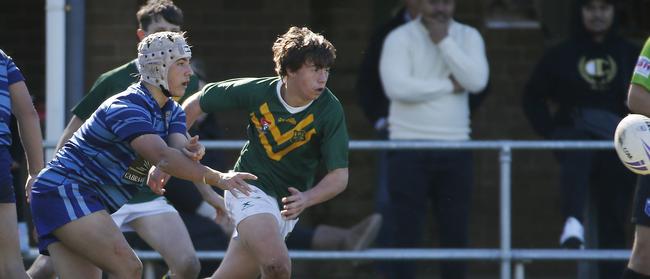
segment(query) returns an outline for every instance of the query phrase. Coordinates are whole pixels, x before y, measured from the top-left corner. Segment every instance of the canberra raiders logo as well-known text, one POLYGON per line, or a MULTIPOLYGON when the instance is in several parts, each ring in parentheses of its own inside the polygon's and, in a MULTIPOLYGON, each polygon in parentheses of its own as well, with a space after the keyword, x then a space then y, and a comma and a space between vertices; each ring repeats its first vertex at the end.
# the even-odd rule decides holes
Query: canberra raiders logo
POLYGON ((140 184, 144 182, 147 178, 148 172, 152 165, 151 163, 139 155, 131 164, 123 175, 122 178, 132 183, 136 184, 140 184))

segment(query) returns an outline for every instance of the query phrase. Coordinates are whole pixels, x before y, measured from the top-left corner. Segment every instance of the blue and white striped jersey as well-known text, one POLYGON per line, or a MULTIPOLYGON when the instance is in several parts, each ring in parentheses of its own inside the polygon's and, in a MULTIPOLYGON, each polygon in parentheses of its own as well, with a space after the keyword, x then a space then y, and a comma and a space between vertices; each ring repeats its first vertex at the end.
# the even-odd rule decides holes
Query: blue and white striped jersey
POLYGON ((164 141, 171 133, 180 133, 184 135, 186 131, 185 114, 179 104, 170 99, 161 109, 143 83, 136 83, 123 92, 108 99, 104 102, 57 153, 55 157, 39 175, 34 187, 36 192, 38 186, 57 187, 70 182, 88 185, 96 189, 101 198, 110 209, 116 209, 120 207, 136 193, 146 179, 151 164, 138 155, 130 145, 131 140, 145 134, 158 134, 164 141))
POLYGON ((0 49, 0 146, 7 146, 11 145, 11 133, 10 129, 11 113, 11 99, 9 91, 9 86, 17 82, 23 81, 24 77, 11 58, 8 56, 0 49))

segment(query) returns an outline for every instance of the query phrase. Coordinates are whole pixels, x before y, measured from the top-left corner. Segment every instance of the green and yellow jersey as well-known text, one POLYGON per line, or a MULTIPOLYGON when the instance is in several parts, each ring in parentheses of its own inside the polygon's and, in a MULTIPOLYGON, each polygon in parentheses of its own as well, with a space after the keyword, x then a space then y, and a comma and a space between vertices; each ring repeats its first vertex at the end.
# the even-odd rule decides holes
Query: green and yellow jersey
MULTIPOLYGON (((72 109, 72 113, 83 120, 88 119, 97 108, 108 98, 124 91, 131 85, 139 81, 139 72, 136 64, 136 60, 133 60, 128 63, 124 64, 101 75, 95 82, 91 89, 77 105, 72 109)), ((149 187, 143 185, 138 193, 131 198, 128 203, 138 203, 147 202, 155 199, 160 196, 151 191, 149 187)), ((194 76, 192 76, 184 95, 181 99, 176 101, 182 102, 187 97, 198 91, 198 79, 194 76)))
MULTIPOLYGON (((133 60, 128 63, 102 74, 95 82, 91 89, 77 105, 72 109, 72 113, 83 120, 88 119, 101 103, 110 97, 125 90, 131 85, 139 81, 139 72, 136 65, 136 61, 133 60)), ((181 103, 187 97, 198 91, 198 79, 192 75, 184 96, 177 102, 181 103)))
POLYGON ((300 111, 294 111, 281 101, 280 92, 281 80, 275 76, 267 78, 240 78, 209 84, 204 87, 199 98, 201 109, 207 113, 233 109, 245 110, 248 114, 247 142, 243 148, 234 169, 238 171, 249 172, 258 176, 258 180, 248 182, 261 189, 267 194, 278 199, 289 195, 287 187, 294 187, 304 192, 313 186, 316 168, 321 161, 329 171, 348 167, 348 145, 349 139, 342 105, 329 89, 325 89, 321 96, 300 111))
POLYGON ((645 43, 637 61, 632 79, 632 83, 639 85, 643 87, 650 92, 650 77, 649 79, 650 71, 650 38, 648 38, 645 43))

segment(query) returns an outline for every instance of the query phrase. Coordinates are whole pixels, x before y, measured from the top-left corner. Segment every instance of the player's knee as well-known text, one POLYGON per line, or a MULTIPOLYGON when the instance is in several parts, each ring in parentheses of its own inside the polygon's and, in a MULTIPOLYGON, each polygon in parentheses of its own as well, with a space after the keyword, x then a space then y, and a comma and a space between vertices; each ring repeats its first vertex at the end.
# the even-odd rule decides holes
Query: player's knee
POLYGON ((650 262, 650 230, 646 229, 646 227, 637 228, 634 246, 630 260, 630 266, 636 271, 646 274, 650 274, 650 266, 646 263, 650 262))
POLYGON ((275 259, 262 264, 262 267, 261 267, 264 278, 283 279, 287 278, 286 279, 290 278, 291 274, 291 262, 287 259, 275 259))
POLYGON ((124 259, 116 271, 111 273, 116 274, 118 278, 141 278, 143 270, 143 266, 141 261, 137 257, 133 256, 134 257, 125 257, 124 259))
POLYGON ((186 256, 176 264, 174 266, 170 266, 171 272, 176 275, 180 278, 197 278, 200 272, 201 267, 198 258, 195 256, 186 256))
MULTIPOLYGON (((127 276, 133 276, 133 278, 140 278, 142 277, 143 267, 142 263, 138 260, 139 261, 132 262, 127 271, 127 276)), ((132 278, 130 277, 124 277, 127 278, 132 278)))
POLYGON ((636 271, 642 272, 642 273, 646 274, 650 274, 650 266, 647 265, 648 262, 650 262, 650 251, 646 249, 634 249, 632 255, 630 259, 630 266, 636 271))

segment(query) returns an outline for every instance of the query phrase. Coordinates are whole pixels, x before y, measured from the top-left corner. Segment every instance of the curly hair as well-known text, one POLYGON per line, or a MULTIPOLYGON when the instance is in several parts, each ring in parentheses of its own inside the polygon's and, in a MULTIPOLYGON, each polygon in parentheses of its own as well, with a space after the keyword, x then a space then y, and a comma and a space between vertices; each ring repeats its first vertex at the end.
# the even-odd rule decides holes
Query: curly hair
POLYGON ((316 33, 305 27, 300 28, 293 26, 284 34, 277 38, 273 45, 272 50, 274 55, 273 59, 275 63, 275 70, 278 75, 282 77, 287 75, 287 70, 295 71, 299 69, 302 65, 308 61, 313 63, 317 68, 328 68, 332 66, 336 58, 336 50, 332 44, 320 34, 316 33))

